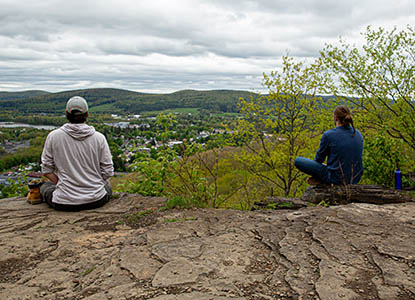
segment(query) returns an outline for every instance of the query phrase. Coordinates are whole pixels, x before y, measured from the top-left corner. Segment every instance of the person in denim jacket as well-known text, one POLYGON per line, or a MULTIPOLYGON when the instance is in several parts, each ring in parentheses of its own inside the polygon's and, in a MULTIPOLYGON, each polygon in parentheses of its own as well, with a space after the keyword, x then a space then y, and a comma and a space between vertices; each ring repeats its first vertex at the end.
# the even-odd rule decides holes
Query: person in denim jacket
POLYGON ((354 128, 353 120, 349 108, 341 104, 334 111, 334 120, 336 127, 325 132, 322 137, 314 160, 301 157, 296 158, 294 165, 301 171, 312 176, 307 182, 312 185, 321 183, 341 185, 342 184, 357 184, 360 180, 363 173, 362 155, 363 149, 363 138, 360 132, 354 128), (323 164, 327 157, 327 165, 323 164))

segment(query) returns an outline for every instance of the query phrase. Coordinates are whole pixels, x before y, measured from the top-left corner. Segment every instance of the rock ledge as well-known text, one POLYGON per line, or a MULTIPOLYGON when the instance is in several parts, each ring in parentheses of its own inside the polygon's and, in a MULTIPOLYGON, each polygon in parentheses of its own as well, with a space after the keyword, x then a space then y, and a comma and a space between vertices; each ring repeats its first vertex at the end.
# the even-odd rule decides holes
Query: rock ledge
POLYGON ((0 299, 73 299, 101 300, 107 299, 150 300, 303 299, 317 299, 324 300, 415 299, 415 202, 387 204, 382 206, 365 203, 357 203, 327 207, 310 207, 297 210, 257 211, 209 210, 160 210, 166 199, 124 194, 100 209, 74 213, 52 211, 45 204, 29 205, 23 198, 0 199, 0 299))

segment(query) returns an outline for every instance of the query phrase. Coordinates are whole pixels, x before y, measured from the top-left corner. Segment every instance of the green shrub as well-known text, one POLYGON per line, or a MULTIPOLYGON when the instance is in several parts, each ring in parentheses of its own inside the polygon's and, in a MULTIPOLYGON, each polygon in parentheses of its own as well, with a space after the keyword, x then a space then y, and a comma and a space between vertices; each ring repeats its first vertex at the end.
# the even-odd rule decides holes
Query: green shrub
POLYGON ((365 142, 363 156, 364 173, 362 179, 362 183, 377 184, 393 187, 394 185, 394 174, 396 169, 399 165, 405 169, 405 167, 408 157, 401 151, 403 144, 399 141, 391 138, 381 133, 378 133, 374 136, 369 136, 365 137, 365 142))

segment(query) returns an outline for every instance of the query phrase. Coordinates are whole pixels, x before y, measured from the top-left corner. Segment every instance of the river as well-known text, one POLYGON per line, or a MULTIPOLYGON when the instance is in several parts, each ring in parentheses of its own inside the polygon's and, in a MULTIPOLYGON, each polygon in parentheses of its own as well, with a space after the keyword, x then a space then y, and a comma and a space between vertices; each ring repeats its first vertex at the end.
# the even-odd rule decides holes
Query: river
POLYGON ((22 127, 29 128, 33 128, 47 130, 52 130, 57 128, 57 126, 47 125, 34 125, 21 123, 7 122, 0 122, 0 127, 5 128, 17 128, 22 127))

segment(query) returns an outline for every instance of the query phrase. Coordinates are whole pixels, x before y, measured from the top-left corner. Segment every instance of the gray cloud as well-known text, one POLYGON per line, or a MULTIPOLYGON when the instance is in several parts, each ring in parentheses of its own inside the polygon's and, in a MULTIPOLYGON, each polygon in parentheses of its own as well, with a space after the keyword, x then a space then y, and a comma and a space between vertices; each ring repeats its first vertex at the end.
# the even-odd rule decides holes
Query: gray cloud
POLYGON ((360 1, 304 0, 300 1, 280 0, 227 0, 192 0, 171 1, 165 0, 102 0, 64 1, 56 0, 28 1, 0 0, 0 90, 14 90, 41 89, 55 91, 77 88, 104 87, 125 88, 140 91, 156 91, 165 92, 188 88, 201 89, 215 89, 222 88, 256 90, 261 90, 261 73, 279 68, 282 55, 288 54, 303 59, 315 57, 326 43, 335 43, 340 36, 351 42, 358 42, 365 27, 370 24, 377 26, 401 26, 415 23, 415 5, 408 1, 360 1))

